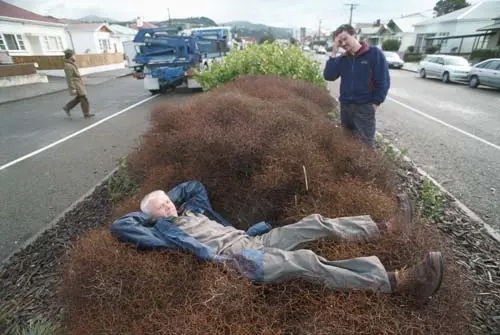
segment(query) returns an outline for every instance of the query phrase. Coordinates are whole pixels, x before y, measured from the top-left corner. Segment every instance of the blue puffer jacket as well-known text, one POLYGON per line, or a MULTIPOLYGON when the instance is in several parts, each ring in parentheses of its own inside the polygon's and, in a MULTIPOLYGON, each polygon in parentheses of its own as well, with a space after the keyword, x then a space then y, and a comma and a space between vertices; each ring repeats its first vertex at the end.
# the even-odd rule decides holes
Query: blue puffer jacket
MULTIPOLYGON (((241 274, 254 281, 263 282, 263 253, 259 250, 244 250, 238 255, 234 257, 219 255, 213 250, 187 234, 172 222, 172 217, 161 218, 153 221, 151 217, 141 212, 132 212, 116 220, 111 226, 111 233, 123 242, 135 244, 138 249, 147 250, 163 249, 190 252, 203 260, 215 262, 232 261, 241 274)), ((187 210, 198 212, 223 225, 227 226, 231 225, 211 207, 205 187, 199 181, 190 181, 179 185, 167 192, 169 197, 177 207, 180 216, 187 210)), ((267 232, 272 228, 268 222, 259 222, 248 229, 246 233, 251 236, 257 236, 267 232)))
POLYGON ((341 76, 340 95, 339 100, 343 103, 367 104, 369 103, 379 105, 385 101, 390 85, 390 77, 387 62, 384 55, 381 50, 376 47, 371 47, 362 41, 361 48, 354 56, 344 55, 329 59, 326 64, 324 71, 324 78, 328 81, 334 81, 341 76))

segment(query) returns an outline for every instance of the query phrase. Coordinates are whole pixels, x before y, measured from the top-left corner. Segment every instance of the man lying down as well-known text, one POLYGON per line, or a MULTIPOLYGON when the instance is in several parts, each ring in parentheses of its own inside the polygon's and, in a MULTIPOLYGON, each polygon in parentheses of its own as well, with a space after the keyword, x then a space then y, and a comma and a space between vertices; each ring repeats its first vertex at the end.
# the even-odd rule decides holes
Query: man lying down
POLYGON ((203 260, 214 262, 228 262, 234 265, 241 275, 256 283, 267 283, 295 279, 302 279, 322 283, 332 290, 362 289, 386 293, 407 293, 419 300, 425 300, 439 289, 443 275, 443 259, 440 252, 430 252, 419 262, 410 267, 388 273, 377 256, 362 257, 342 260, 329 260, 317 255, 313 251, 299 248, 303 243, 325 238, 337 241, 369 241, 389 232, 409 230, 412 224, 412 214, 411 203, 406 195, 398 195, 398 214, 387 222, 374 222, 368 215, 330 219, 317 214, 310 215, 295 223, 274 229, 266 222, 257 223, 245 231, 234 228, 212 208, 205 188, 199 181, 188 181, 177 186, 166 193, 160 189, 145 196, 140 205, 141 212, 132 212, 116 220, 111 227, 111 232, 121 241, 134 244, 138 249, 147 250, 165 249, 190 252, 203 260))

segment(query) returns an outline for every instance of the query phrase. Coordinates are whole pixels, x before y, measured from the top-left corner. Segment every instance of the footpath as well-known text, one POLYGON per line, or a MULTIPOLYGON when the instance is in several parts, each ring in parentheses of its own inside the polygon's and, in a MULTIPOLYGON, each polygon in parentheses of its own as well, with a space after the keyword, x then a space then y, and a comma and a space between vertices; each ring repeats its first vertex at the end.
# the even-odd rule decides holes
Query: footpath
MULTIPOLYGON (((22 85, 18 86, 6 87, 0 89, 0 104, 3 104, 17 101, 55 93, 67 90, 66 78, 48 76, 48 83, 42 83, 22 85)), ((132 74, 132 70, 127 68, 122 69, 96 73, 93 73, 83 77, 84 83, 89 86, 98 85, 113 79, 129 76, 132 74)))

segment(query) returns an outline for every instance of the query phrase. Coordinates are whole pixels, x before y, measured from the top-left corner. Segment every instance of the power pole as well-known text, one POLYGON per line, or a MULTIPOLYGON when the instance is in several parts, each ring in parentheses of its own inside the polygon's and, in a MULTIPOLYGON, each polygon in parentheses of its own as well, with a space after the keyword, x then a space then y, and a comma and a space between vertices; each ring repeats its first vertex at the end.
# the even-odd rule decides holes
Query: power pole
POLYGON ((168 26, 171 26, 171 19, 170 12, 169 8, 167 8, 168 14, 168 26))
POLYGON ((319 22, 318 31, 318 39, 321 38, 321 27, 322 21, 320 18, 319 22))
POLYGON ((352 25, 352 22, 353 10, 359 5, 354 3, 350 3, 345 5, 350 7, 350 14, 349 25, 352 25))

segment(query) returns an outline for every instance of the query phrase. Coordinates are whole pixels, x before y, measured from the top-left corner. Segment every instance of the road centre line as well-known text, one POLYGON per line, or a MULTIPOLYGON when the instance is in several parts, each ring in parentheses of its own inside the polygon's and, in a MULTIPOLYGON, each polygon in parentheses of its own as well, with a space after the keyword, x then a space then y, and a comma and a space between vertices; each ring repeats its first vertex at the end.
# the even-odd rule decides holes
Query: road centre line
POLYGON ((495 149, 500 150, 500 146, 490 142, 470 133, 463 130, 437 118, 432 116, 406 104, 395 99, 391 97, 387 97, 387 99, 411 111, 429 119, 447 127, 456 131, 471 138, 489 146, 495 149))
POLYGON ((153 95, 121 110, 80 130, 67 136, 60 139, 48 145, 41 148, 1 166, 0 167, 0 171, 4 170, 8 168, 43 152, 53 147, 66 141, 83 133, 94 128, 103 123, 132 109, 157 97, 159 95, 153 95))

